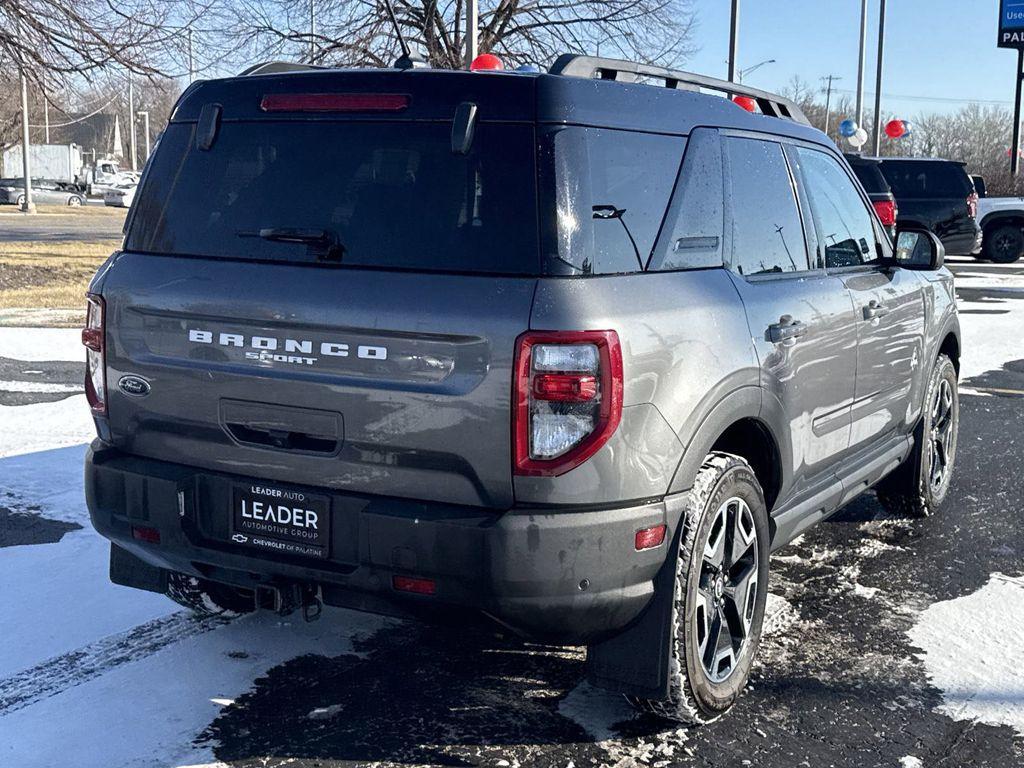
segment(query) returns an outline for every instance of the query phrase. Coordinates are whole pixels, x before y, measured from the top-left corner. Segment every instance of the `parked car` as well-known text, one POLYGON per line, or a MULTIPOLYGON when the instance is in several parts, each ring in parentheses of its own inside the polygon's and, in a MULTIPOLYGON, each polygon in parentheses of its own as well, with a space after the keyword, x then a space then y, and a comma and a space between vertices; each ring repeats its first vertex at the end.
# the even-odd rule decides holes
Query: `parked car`
MULTIPOLYGON (((57 204, 78 207, 86 204, 86 198, 84 194, 58 181, 38 179, 33 179, 32 184, 32 195, 34 203, 49 204, 57 204)), ((22 205, 25 198, 25 187, 24 178, 5 180, 0 189, 0 203, 22 205)))
POLYGON ((895 238, 898 209, 895 198, 889 185, 881 171, 880 164, 878 160, 854 154, 845 154, 846 158, 872 203, 881 222, 889 233, 891 237, 895 238))
POLYGON ((932 231, 941 239, 948 255, 970 255, 980 253, 982 242, 982 232, 976 220, 978 196, 963 163, 940 159, 924 158, 878 158, 880 167, 894 194, 898 210, 898 224, 926 228, 932 231))
POLYGON ((1024 197, 984 197, 979 200, 978 207, 979 222, 984 234, 982 254, 984 258, 997 263, 1013 263, 1020 259, 1024 252, 1024 197))
POLYGON ((313 619, 324 604, 459 623, 481 616, 537 642, 587 645, 591 682, 627 694, 637 706, 682 721, 708 723, 733 706, 747 682, 761 637, 771 553, 873 486, 888 509, 915 516, 937 512, 949 490, 956 455, 960 335, 952 280, 939 239, 923 228, 901 228, 894 246, 839 150, 786 99, 741 85, 636 63, 565 54, 544 74, 257 67, 256 75, 198 82, 178 102, 131 210, 124 246, 97 272, 88 297, 86 393, 98 433, 86 457, 86 498, 95 529, 112 541, 110 576, 117 583, 164 594, 197 612, 296 610, 313 619), (750 97, 759 115, 697 88, 750 97))
POLYGON ((134 199, 137 187, 137 182, 121 183, 115 187, 107 189, 104 193, 104 205, 115 207, 130 207, 134 199))

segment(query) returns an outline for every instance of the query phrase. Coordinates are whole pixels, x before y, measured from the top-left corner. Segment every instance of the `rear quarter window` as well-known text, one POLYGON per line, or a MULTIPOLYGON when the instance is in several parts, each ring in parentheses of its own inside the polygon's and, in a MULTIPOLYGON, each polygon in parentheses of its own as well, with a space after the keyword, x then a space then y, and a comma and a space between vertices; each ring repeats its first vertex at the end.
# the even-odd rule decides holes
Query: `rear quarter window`
POLYGON ((612 274, 641 272, 647 266, 664 219, 686 143, 683 137, 594 128, 570 127, 550 130, 541 137, 541 174, 542 246, 549 272, 557 274, 612 274))

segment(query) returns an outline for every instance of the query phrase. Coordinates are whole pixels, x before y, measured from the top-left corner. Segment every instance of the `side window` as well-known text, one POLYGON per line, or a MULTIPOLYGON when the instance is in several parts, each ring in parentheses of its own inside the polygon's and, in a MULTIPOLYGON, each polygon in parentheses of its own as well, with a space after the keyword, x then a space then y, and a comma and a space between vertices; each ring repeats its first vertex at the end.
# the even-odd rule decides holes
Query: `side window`
POLYGON ((649 270, 662 271, 723 266, 724 197, 724 171, 719 135, 716 130, 699 128, 692 131, 664 226, 651 260, 649 270))
POLYGON ((798 211, 792 180, 781 145, 774 142, 741 138, 726 138, 725 153, 729 168, 729 189, 731 201, 732 245, 731 269, 745 276, 801 271, 809 268, 802 224, 798 211))
POLYGON ((608 129, 569 127, 551 132, 541 140, 541 209, 555 213, 554 220, 543 224, 546 259, 549 271, 560 272, 567 266, 576 274, 632 273, 642 271, 648 262, 664 217, 686 143, 685 138, 608 129))
POLYGON ((799 158, 803 181, 824 252, 826 268, 839 268, 873 263, 878 260, 878 253, 873 218, 861 196, 849 176, 835 159, 821 151, 799 148, 795 151, 799 158))

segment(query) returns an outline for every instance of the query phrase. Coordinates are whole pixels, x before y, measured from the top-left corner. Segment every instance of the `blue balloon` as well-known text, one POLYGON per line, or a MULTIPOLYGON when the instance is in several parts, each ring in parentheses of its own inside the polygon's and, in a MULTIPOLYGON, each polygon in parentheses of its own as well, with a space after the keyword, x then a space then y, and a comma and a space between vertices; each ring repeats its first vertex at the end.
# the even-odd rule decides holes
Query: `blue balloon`
POLYGON ((904 138, 912 133, 912 122, 904 120, 903 123, 905 131, 904 138))
POLYGON ((535 64, 523 64, 518 66, 515 71, 521 73, 540 74, 540 68, 535 64))
POLYGON ((858 127, 855 121, 851 119, 844 119, 839 125, 839 134, 845 137, 850 137, 855 135, 858 127))

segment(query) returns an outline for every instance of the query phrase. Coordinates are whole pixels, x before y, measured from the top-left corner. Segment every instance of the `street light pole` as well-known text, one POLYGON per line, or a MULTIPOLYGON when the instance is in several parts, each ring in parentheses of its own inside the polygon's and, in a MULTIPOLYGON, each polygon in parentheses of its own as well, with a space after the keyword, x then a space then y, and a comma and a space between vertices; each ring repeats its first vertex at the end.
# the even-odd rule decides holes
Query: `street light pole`
MULTIPOLYGON (((28 213, 35 213, 35 206, 32 200, 31 171, 28 102, 28 88, 25 70, 25 63, 20 49, 17 56, 19 69, 21 94, 22 142, 22 160, 24 183, 24 201, 21 206, 22 211, 28 213)), ((18 27, 19 34, 24 35, 24 29, 19 20, 18 27)))
POLYGON ((776 59, 768 59, 770 60, 765 60, 745 69, 741 69, 736 71, 736 82, 742 83, 747 76, 758 69, 768 64, 776 63, 776 59))
POLYGON ((884 44, 886 9, 886 0, 880 0, 880 9, 877 66, 875 92, 874 117, 874 134, 873 147, 875 156, 880 155, 881 129, 881 100, 883 73, 884 44))
POLYGON ((193 55, 193 31, 190 26, 187 30, 187 52, 189 76, 189 83, 191 84, 195 78, 195 71, 193 55))
POLYGON ((864 80, 865 68, 867 32, 867 10, 868 12, 867 0, 862 0, 861 5, 861 19, 859 45, 859 52, 858 73, 856 97, 856 120, 858 128, 862 125, 863 117, 864 80))
POLYGON ((150 154, 150 136, 149 111, 140 111, 137 112, 137 116, 142 117, 144 121, 145 152, 144 163, 148 161, 150 154))
POLYGON ((49 119, 48 114, 48 100, 44 91, 43 95, 44 111, 44 143, 48 145, 50 141, 49 119))
POLYGON ((739 20, 740 4, 739 0, 732 0, 732 6, 730 28, 729 59, 728 66, 728 80, 731 82, 737 82, 738 66, 737 68, 738 50, 739 20))

